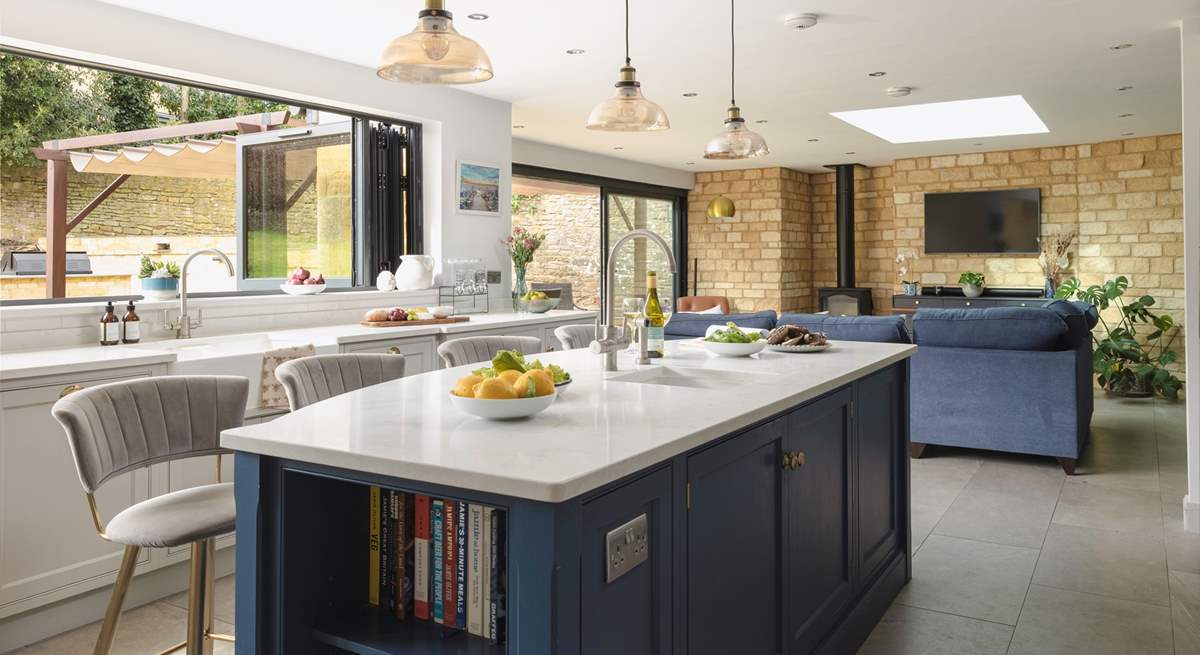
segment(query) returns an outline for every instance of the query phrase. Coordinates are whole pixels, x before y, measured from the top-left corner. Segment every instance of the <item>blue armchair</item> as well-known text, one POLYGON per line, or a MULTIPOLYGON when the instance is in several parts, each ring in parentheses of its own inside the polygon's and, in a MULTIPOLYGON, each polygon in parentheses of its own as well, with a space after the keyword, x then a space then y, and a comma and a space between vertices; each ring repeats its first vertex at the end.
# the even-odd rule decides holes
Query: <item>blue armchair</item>
POLYGON ((1042 307, 1006 307, 983 309, 931 309, 918 311, 913 318, 914 337, 919 349, 911 361, 910 421, 912 457, 921 457, 929 443, 1055 457, 1068 475, 1074 473, 1076 463, 1086 445, 1093 411, 1093 390, 1091 373, 1092 343, 1090 332, 1098 318, 1095 308, 1084 303, 1049 301, 1042 307))

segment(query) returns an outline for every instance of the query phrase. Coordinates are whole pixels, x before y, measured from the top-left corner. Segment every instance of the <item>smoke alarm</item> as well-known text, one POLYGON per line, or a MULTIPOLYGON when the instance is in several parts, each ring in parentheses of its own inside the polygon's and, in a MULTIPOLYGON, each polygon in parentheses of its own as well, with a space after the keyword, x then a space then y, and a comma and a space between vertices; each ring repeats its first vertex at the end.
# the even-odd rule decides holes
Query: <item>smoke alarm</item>
POLYGON ((894 86, 886 89, 886 94, 891 97, 905 97, 910 95, 913 89, 907 86, 894 86))
POLYGON ((818 16, 814 13, 805 13, 799 15, 786 18, 784 24, 786 27, 801 30, 810 28, 818 24, 818 16))

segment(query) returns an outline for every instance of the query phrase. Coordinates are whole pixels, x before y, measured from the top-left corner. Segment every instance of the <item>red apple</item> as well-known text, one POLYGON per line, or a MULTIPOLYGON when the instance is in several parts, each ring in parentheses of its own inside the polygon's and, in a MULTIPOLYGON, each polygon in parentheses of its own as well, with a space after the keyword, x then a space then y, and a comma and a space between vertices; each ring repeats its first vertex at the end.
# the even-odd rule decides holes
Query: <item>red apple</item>
POLYGON ((311 278, 311 277, 303 281, 303 285, 319 285, 324 283, 316 278, 311 278))
POLYGON ((292 279, 298 279, 302 281, 308 279, 310 276, 310 272, 302 267, 298 267, 292 274, 292 279))

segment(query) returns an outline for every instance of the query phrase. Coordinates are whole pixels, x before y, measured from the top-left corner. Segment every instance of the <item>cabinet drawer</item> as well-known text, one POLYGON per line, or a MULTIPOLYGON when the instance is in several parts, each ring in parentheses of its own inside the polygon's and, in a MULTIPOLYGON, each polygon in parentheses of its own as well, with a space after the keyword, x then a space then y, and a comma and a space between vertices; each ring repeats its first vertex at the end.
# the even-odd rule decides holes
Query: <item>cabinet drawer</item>
POLYGON ((405 377, 437 369, 434 359, 434 343, 432 338, 409 338, 375 341, 345 345, 342 352, 355 353, 365 353, 396 354, 403 355, 405 359, 405 377))
POLYGON ((943 303, 944 299, 940 298, 926 297, 893 297, 893 307, 907 309, 917 309, 931 307, 944 307, 943 303))

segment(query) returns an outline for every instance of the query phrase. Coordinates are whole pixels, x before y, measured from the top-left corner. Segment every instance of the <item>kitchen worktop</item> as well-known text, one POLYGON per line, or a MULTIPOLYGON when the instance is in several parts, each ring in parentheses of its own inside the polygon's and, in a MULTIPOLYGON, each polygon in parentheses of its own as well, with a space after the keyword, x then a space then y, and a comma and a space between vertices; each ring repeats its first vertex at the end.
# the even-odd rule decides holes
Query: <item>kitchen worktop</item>
POLYGON ((468 321, 450 324, 421 325, 378 328, 352 323, 232 334, 183 340, 165 339, 125 345, 21 350, 4 350, 0 356, 0 379, 7 380, 139 365, 168 364, 187 359, 266 351, 278 347, 312 344, 319 349, 323 347, 335 348, 342 344, 388 339, 469 333, 476 330, 493 329, 594 318, 596 312, 557 310, 542 314, 522 313, 497 313, 473 314, 468 321))
POLYGON ((505 422, 488 421, 464 414, 451 405, 448 391, 476 365, 419 374, 338 396, 267 423, 228 430, 222 434, 222 446, 244 452, 541 501, 562 502, 800 404, 913 355, 915 345, 840 341, 824 353, 790 354, 765 351, 751 358, 718 358, 707 353, 698 341, 668 342, 667 356, 648 366, 635 366, 629 352, 619 355, 620 373, 603 372, 602 358, 585 349, 543 354, 540 359, 562 365, 574 379, 549 409, 531 418, 505 422), (621 378, 658 378, 658 383, 635 382, 621 378))

